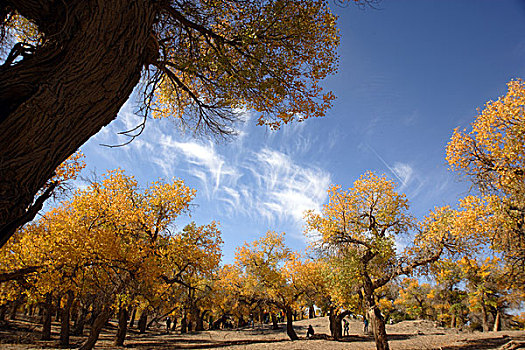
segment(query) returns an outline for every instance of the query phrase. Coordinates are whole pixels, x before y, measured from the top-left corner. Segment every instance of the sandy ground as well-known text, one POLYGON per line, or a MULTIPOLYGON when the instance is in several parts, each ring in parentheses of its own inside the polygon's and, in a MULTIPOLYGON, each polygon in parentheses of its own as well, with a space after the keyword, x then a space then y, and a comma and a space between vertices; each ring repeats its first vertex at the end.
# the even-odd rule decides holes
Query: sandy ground
MULTIPOLYGON (((133 331, 129 332, 123 349, 135 349, 139 350, 154 349, 166 350, 171 349, 262 349, 311 350, 316 349, 337 350, 341 349, 354 350, 376 349, 373 336, 363 334, 363 323, 358 321, 351 321, 349 335, 338 341, 315 339, 306 339, 306 329, 310 324, 314 327, 316 335, 329 334, 328 319, 325 317, 294 322, 295 329, 301 340, 291 342, 285 333, 285 325, 281 324, 281 330, 272 330, 266 325, 257 325, 253 328, 247 328, 236 330, 227 330, 207 331, 183 335, 174 333, 168 335, 156 328, 146 334, 140 335, 133 331)), ((428 321, 406 321, 393 325, 387 325, 391 350, 429 349, 458 350, 497 349, 512 340, 525 341, 525 331, 508 331, 483 333, 477 332, 459 332, 458 330, 435 327, 433 323, 428 321)), ((0 350, 57 349, 58 328, 53 328, 53 341, 39 341, 40 325, 21 320, 0 329, 0 350)), ((115 328, 104 331, 95 349, 103 350, 120 349, 112 344, 114 338, 115 328)), ((71 337, 71 348, 77 348, 82 342, 83 338, 71 337)))

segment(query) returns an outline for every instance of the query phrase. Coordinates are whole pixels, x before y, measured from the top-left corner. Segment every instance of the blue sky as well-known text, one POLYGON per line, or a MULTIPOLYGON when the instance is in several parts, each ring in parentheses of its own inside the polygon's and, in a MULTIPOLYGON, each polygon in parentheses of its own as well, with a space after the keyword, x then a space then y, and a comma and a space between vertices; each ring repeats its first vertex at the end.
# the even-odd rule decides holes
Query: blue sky
POLYGON ((438 0, 434 1, 384 0, 376 9, 362 10, 352 5, 344 8, 333 6, 338 17, 341 37, 339 72, 325 81, 324 87, 336 93, 337 99, 325 118, 293 124, 275 132, 255 125, 254 116, 248 111, 245 116, 247 122, 238 125, 239 134, 233 141, 219 142, 182 133, 172 121, 149 120, 143 134, 129 145, 118 148, 107 148, 99 144, 118 144, 124 140, 116 133, 135 127, 140 120, 133 115, 133 103, 126 104, 115 121, 81 147, 86 156, 87 168, 83 174, 121 167, 144 185, 159 178, 181 178, 198 191, 191 217, 180 217, 178 229, 192 219, 201 225, 217 219, 221 224, 224 243, 224 262, 231 262, 237 246, 257 238, 269 230, 287 233, 287 244, 294 249, 305 248, 302 214, 305 209, 319 209, 327 199, 326 190, 330 184, 339 184, 347 188, 362 174, 369 170, 385 174, 399 183, 398 190, 409 198, 413 215, 422 217, 435 206, 453 204, 468 191, 468 183, 461 182, 459 176, 448 171, 445 161, 445 147, 455 127, 467 127, 484 103, 506 93, 506 84, 511 78, 525 78, 525 1, 495 0, 438 0))

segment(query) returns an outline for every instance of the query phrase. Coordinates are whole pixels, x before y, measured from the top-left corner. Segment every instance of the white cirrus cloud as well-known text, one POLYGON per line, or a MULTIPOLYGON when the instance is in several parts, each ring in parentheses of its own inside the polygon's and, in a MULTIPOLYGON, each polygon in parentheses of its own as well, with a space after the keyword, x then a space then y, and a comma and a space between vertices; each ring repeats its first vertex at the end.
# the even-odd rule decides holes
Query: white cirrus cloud
POLYGON ((161 135, 158 142, 161 143, 163 156, 157 159, 157 163, 167 169, 171 169, 171 167, 174 163, 175 159, 184 161, 187 167, 186 171, 200 180, 204 186, 207 196, 210 197, 220 188, 224 181, 228 184, 236 181, 239 175, 237 169, 227 164, 224 158, 216 151, 214 146, 211 142, 206 144, 195 141, 191 141, 183 142, 175 140, 170 135, 161 135))
POLYGON ((327 198, 327 192, 330 182, 330 174, 320 169, 309 167, 304 167, 296 163, 287 155, 278 151, 264 148, 256 155, 256 160, 252 165, 251 170, 256 179, 256 183, 260 184, 259 191, 256 195, 260 204, 258 208, 262 216, 291 220, 298 223, 303 221, 304 211, 310 209, 319 210, 327 198))
POLYGON ((400 162, 395 162, 391 170, 399 180, 400 181, 402 186, 404 187, 408 185, 412 179, 414 174, 414 170, 413 169, 409 164, 400 162))
MULTIPOLYGON (((293 155, 303 152, 311 147, 311 139, 301 138, 284 153, 264 146, 257 151, 242 144, 252 140, 245 139, 250 129, 248 125, 242 125, 240 138, 226 147, 222 147, 208 141, 177 137, 170 124, 161 120, 156 123, 148 125, 142 134, 127 146, 115 149, 114 163, 132 163, 139 157, 142 161, 141 166, 145 166, 143 159, 152 165, 165 177, 192 177, 198 180, 197 190, 204 195, 199 204, 211 208, 218 213, 233 216, 247 216, 255 221, 263 220, 272 225, 283 222, 300 227, 303 223, 304 210, 319 210, 327 198, 327 192, 330 182, 330 174, 322 169, 302 164, 294 159, 293 155)), ((117 134, 121 131, 129 130, 141 122, 140 118, 134 115, 130 107, 126 106, 121 112, 118 120, 107 128, 103 134, 98 135, 98 142, 110 144, 129 139, 117 134)), ((250 119, 252 114, 245 112, 245 118, 250 119)))

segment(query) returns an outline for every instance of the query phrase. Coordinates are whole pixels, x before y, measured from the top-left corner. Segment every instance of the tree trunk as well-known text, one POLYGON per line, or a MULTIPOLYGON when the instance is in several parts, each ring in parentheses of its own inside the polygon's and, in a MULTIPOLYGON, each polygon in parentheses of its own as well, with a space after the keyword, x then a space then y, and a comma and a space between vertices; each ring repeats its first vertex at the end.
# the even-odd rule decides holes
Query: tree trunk
POLYGON ((342 335, 342 329, 340 319, 338 322, 338 313, 335 309, 335 308, 331 307, 329 310, 329 324, 331 335, 335 341, 341 339, 342 335))
POLYGON ((454 312, 451 317, 450 328, 455 328, 456 326, 456 315, 454 312))
POLYGON ((204 318, 206 314, 205 312, 201 315, 197 315, 195 330, 198 331, 204 331, 204 318))
POLYGON ((78 303, 73 302, 72 308, 71 309, 70 320, 73 325, 76 325, 78 320, 79 314, 80 310, 79 312, 80 305, 78 305, 78 303))
POLYGON ((496 332, 501 330, 501 313, 499 309, 498 308, 494 322, 493 331, 496 332))
POLYGON ((487 309, 485 304, 483 300, 482 301, 482 326, 483 332, 489 332, 490 328, 489 326, 488 315, 487 309))
POLYGON ((66 2, 50 0, 17 0, 9 1, 10 7, 36 24, 48 40, 32 54, 13 65, 3 64, 0 68, 0 160, 0 246, 4 245, 18 227, 33 219, 51 193, 37 199, 38 193, 53 175, 56 167, 103 127, 113 120, 140 80, 142 67, 150 61, 156 46, 147 44, 153 41, 151 34, 156 14, 157 1, 145 0, 114 0, 101 2, 93 0, 70 0, 66 2))
POLYGON ((277 318, 274 312, 271 313, 272 329, 275 330, 279 329, 277 318))
POLYGON ((195 303, 196 302, 192 302, 190 313, 189 317, 192 322, 190 323, 195 323, 195 331, 202 331, 204 330, 203 323, 201 318, 200 311, 198 307, 195 303))
POLYGON ((55 309, 54 309, 56 313, 55 316, 55 321, 58 322, 60 321, 61 311, 61 303, 62 297, 61 295, 57 297, 57 300, 55 309))
POLYGON ((370 322, 370 325, 372 328, 377 350, 389 350, 389 346, 386 332, 385 323, 384 319, 377 304, 375 299, 373 285, 371 279, 366 275, 363 287, 363 295, 366 307, 368 311, 368 318, 370 322))
POLYGON ((342 338, 342 319, 351 313, 349 310, 347 310, 341 313, 337 312, 334 308, 331 307, 329 311, 329 324, 331 335, 334 339, 334 340, 338 340, 342 338))
POLYGON ((10 316, 10 320, 16 320, 17 312, 19 307, 21 303, 21 299, 19 296, 14 302, 13 300, 10 316))
POLYGON ((112 312, 111 307, 104 306, 99 314, 98 314, 93 323, 90 330, 90 334, 88 338, 85 342, 78 350, 91 350, 94 346, 99 338, 100 332, 111 316, 112 312))
POLYGON ((66 303, 64 307, 60 309, 61 328, 60 335, 60 345, 65 347, 69 346, 70 328, 70 313, 74 298, 73 290, 66 293, 66 303))
POLYGON ((379 309, 375 304, 372 310, 371 308, 368 314, 373 332, 377 350, 388 350, 389 348, 386 331, 384 318, 383 318, 379 309))
POLYGON ((133 310, 131 314, 131 318, 129 324, 129 328, 132 328, 134 326, 135 316, 136 318, 136 313, 137 309, 135 308, 133 308, 133 310))
POLYGON ((52 297, 51 293, 47 293, 46 296, 44 305, 43 324, 41 340, 50 340, 51 338, 51 330, 52 320, 53 308, 52 297))
POLYGON ((188 325, 186 315, 184 315, 181 321, 181 334, 183 334, 187 333, 187 329, 188 325))
POLYGON ((139 318, 138 322, 139 334, 140 332, 142 334, 146 332, 147 320, 147 313, 148 315, 147 309, 144 309, 142 312, 140 317, 139 318))
POLYGON ((0 322, 4 322, 5 321, 5 317, 7 310, 7 306, 5 305, 1 305, 0 308, 0 322))
POLYGON ((315 318, 315 312, 314 305, 315 304, 311 303, 309 305, 309 314, 308 318, 310 319, 315 318))
POLYGON ((297 340, 299 339, 293 327, 293 312, 291 308, 289 307, 288 306, 285 310, 286 314, 287 330, 287 334, 290 338, 292 341, 297 340))
POLYGON ((72 334, 76 336, 82 336, 84 328, 88 314, 88 310, 85 306, 81 306, 79 315, 77 317, 72 334))
POLYGON ((123 346, 127 331, 127 327, 129 315, 129 311, 128 308, 121 306, 119 310, 118 317, 118 328, 115 341, 115 345, 118 346, 123 346))

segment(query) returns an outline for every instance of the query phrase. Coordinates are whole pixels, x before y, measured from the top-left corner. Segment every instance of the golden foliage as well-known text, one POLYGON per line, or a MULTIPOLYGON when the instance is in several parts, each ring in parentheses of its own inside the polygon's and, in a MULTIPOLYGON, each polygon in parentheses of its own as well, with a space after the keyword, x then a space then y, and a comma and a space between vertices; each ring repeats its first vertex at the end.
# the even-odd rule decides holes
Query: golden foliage
POLYGON ((230 112, 241 109, 252 109, 259 112, 258 123, 275 129, 294 120, 301 121, 310 117, 322 117, 334 98, 331 92, 323 93, 319 83, 324 78, 335 71, 337 60, 335 50, 339 42, 335 21, 325 1, 315 0, 303 1, 288 0, 275 2, 200 1, 198 13, 192 13, 186 9, 178 11, 197 25, 190 28, 168 22, 164 30, 158 33, 162 57, 156 67, 163 75, 155 92, 154 107, 154 118, 171 117, 184 120, 188 115, 197 114, 196 128, 208 128, 226 131, 225 125, 221 125, 218 116, 227 116, 230 112))

